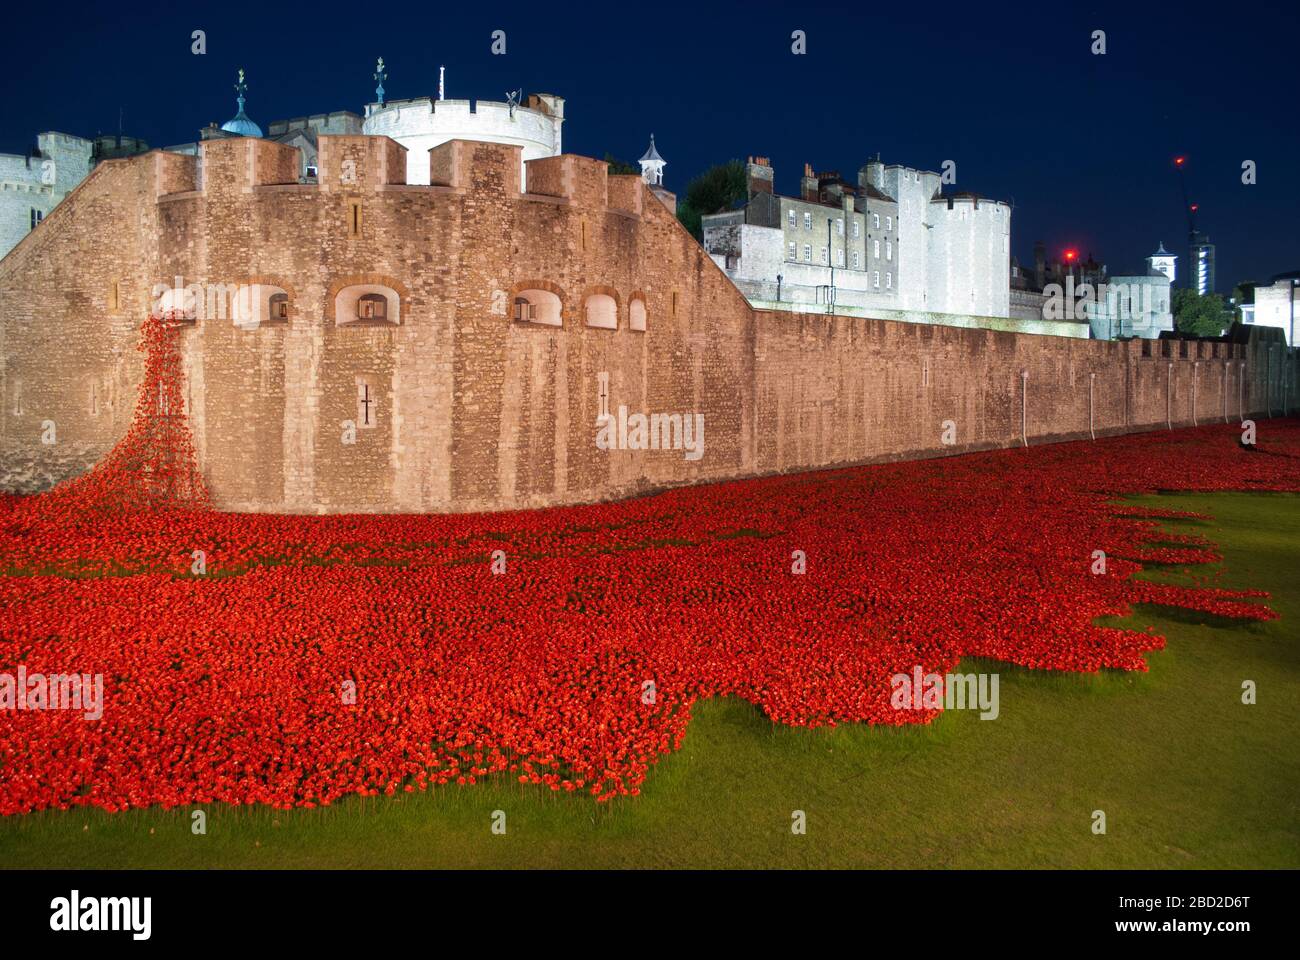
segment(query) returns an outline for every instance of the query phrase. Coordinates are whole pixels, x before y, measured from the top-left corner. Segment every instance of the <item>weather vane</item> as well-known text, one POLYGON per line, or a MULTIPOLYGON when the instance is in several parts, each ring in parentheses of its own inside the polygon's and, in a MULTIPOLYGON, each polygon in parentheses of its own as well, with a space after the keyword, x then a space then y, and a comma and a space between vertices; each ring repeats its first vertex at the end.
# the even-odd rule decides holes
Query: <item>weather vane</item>
POLYGON ((518 90, 514 91, 507 91, 506 95, 510 118, 513 118, 516 106, 517 106, 522 95, 522 87, 518 90))
POLYGON ((379 105, 383 107, 385 91, 382 83, 387 79, 387 75, 384 69, 384 61, 382 57, 378 57, 376 72, 373 77, 378 83, 376 90, 379 105))
POLYGON ((243 68, 238 68, 238 80, 234 87, 238 94, 237 99, 239 112, 242 114, 245 107, 246 100, 244 95, 247 89, 247 85, 245 82, 245 72, 243 68))

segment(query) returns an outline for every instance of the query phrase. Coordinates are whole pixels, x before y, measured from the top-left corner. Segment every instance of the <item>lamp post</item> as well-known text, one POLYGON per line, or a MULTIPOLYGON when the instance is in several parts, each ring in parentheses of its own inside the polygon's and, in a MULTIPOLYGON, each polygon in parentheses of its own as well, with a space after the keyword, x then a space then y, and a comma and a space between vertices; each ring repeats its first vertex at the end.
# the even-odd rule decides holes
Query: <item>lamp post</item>
POLYGON ((1066 308, 1064 315, 1069 319, 1077 319, 1074 314, 1073 281, 1073 267, 1077 254, 1075 250, 1071 248, 1063 251, 1063 259, 1066 266, 1066 273, 1069 281, 1068 286, 1069 290, 1066 294, 1067 283, 1062 285, 1063 293, 1067 297, 1066 308))
POLYGON ((1295 335, 1295 292, 1300 279, 1293 277, 1290 281, 1290 289, 1291 293, 1290 300, 1290 333, 1288 345, 1292 347, 1296 346, 1295 335))
POLYGON ((834 291, 834 268, 833 245, 833 217, 828 217, 827 225, 828 229, 827 261, 830 268, 830 282, 828 291, 827 310, 828 314, 833 313, 834 291))

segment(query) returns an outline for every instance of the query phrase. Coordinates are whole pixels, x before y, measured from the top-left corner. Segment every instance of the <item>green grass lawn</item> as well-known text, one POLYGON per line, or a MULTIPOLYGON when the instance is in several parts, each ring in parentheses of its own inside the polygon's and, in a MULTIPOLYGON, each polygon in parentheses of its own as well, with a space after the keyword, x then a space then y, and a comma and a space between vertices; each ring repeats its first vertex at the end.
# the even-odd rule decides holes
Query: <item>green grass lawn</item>
MULTIPOLYGON (((1215 521, 1170 521, 1169 530, 1201 532, 1220 545, 1227 561, 1222 587, 1267 589, 1283 619, 1266 624, 1214 621, 1186 612, 1141 609, 1124 626, 1153 625, 1169 639, 1166 650, 1149 654, 1150 673, 1043 674, 983 661, 965 661, 961 670, 1001 673, 1001 715, 984 722, 972 711, 953 711, 927 727, 799 730, 775 726, 744 701, 718 700, 699 703, 682 750, 661 760, 638 796, 605 804, 508 781, 388 798, 351 799, 327 809, 286 811, 210 806, 206 836, 191 833, 191 810, 50 812, 0 819, 0 863, 7 867, 1055 867, 1122 868, 1300 867, 1300 554, 1300 496, 1262 494, 1144 496, 1132 502, 1214 514, 1215 521), (1242 680, 1257 682, 1258 704, 1242 705, 1242 680), (807 835, 791 834, 794 810, 807 814, 807 835), (1092 811, 1106 813, 1107 835, 1092 834, 1092 811), (506 812, 506 834, 490 831, 495 810, 506 812)), ((1161 570, 1151 576, 1189 583, 1181 570, 1161 570)))

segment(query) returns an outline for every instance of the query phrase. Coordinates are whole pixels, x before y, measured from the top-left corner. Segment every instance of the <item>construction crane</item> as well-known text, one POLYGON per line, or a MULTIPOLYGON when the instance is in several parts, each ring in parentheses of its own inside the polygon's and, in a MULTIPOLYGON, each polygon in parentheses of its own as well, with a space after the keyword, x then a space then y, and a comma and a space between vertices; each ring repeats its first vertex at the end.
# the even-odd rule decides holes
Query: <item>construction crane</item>
POLYGON ((1174 167, 1178 172, 1182 198, 1188 225, 1188 277, 1191 288, 1199 293, 1211 292, 1214 284, 1213 269, 1213 247, 1208 243, 1208 238, 1198 232, 1196 221, 1199 204, 1189 200, 1186 177, 1187 156, 1181 155, 1174 158, 1174 167))
POLYGON ((1195 216, 1199 205, 1189 202, 1185 171, 1187 157, 1179 156, 1174 159, 1174 165, 1178 172, 1184 208, 1187 216, 1188 224, 1189 245, 1195 245, 1197 238, 1195 223, 1195 216))

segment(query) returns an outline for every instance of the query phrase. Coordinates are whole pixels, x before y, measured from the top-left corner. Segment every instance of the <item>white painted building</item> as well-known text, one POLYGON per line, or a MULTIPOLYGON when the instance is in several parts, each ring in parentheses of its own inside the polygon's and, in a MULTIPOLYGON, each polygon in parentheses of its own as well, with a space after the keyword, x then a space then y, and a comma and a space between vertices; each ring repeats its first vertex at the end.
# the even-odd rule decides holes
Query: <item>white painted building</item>
POLYGON ((1094 293, 1095 301, 1087 306, 1087 315, 1093 339, 1110 339, 1127 338, 1158 339, 1162 333, 1174 330, 1174 318, 1172 314, 1172 283, 1176 273, 1177 256, 1166 251, 1161 241, 1156 252, 1146 258, 1147 270, 1145 274, 1105 276, 1105 269, 1094 293))
POLYGON ((1147 258, 1150 272, 1158 272, 1166 276, 1172 285, 1176 280, 1176 266, 1177 256, 1166 251, 1161 240, 1156 252, 1147 258))
POLYGON ((1254 297, 1253 325, 1277 327, 1284 332, 1288 346, 1296 346, 1293 336, 1294 322, 1300 303, 1295 302, 1300 298, 1300 272, 1276 276, 1270 286, 1255 286, 1254 297))
POLYGON ((1135 337, 1145 339, 1158 339, 1161 333, 1174 330, 1170 277, 1161 272, 1154 271, 1145 275, 1115 275, 1106 278, 1095 304, 1090 304, 1087 312, 1093 339, 1114 339, 1135 337))
POLYGON ((705 249, 755 305, 826 305, 867 311, 879 316, 964 324, 979 319, 1007 320, 1010 312, 1010 206, 969 193, 942 194, 940 174, 872 160, 860 169, 856 186, 846 183, 835 174, 816 174, 806 166, 799 198, 778 195, 772 190, 773 176, 769 163, 760 157, 747 165, 748 199, 743 208, 702 217, 705 249))

